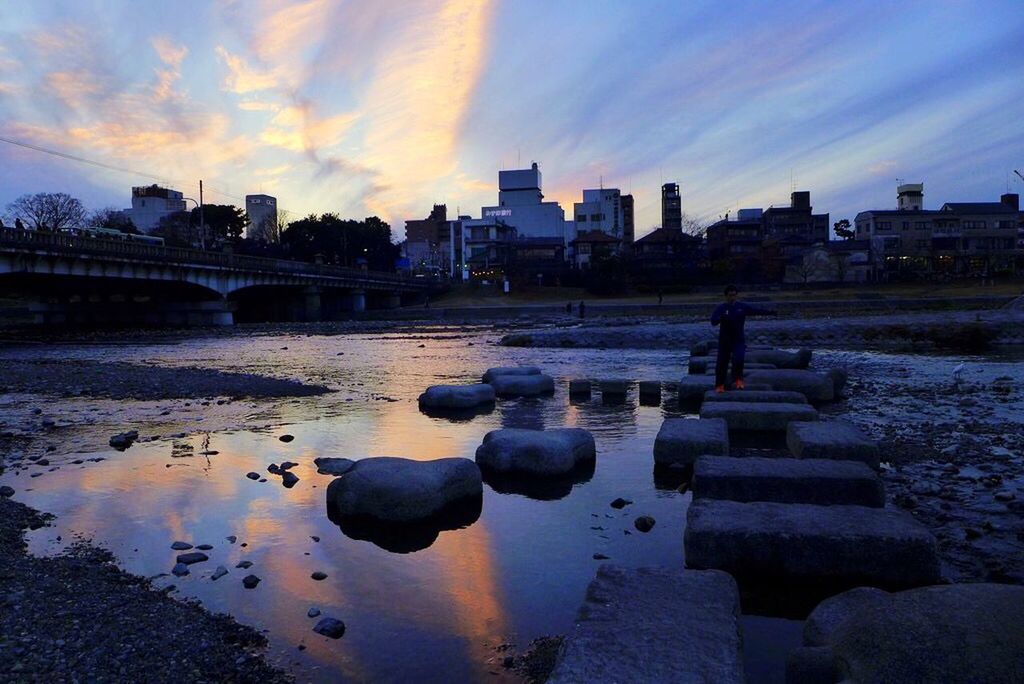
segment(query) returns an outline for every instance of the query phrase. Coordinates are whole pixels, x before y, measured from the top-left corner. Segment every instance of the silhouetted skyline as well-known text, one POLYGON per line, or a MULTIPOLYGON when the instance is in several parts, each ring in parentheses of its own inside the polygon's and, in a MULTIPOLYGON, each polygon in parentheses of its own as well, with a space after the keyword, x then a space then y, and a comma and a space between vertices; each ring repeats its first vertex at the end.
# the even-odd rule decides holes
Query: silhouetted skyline
MULTIPOLYGON (((815 208, 849 219, 862 209, 895 206, 895 178, 925 182, 930 196, 950 201, 992 198, 1005 190, 1024 191, 1010 169, 1021 168, 1020 121, 1024 120, 1024 17, 1019 2, 953 3, 753 3, 723 7, 714 3, 599 3, 479 2, 339 3, 313 0, 290 3, 219 2, 155 5, 111 1, 101 8, 76 1, 0 5, 0 136, 163 177, 189 196, 200 177, 213 189, 206 201, 244 205, 245 194, 266 192, 295 214, 336 210, 342 216, 381 215, 400 235, 405 219, 424 217, 436 201, 471 214, 494 200, 498 169, 543 164, 546 195, 569 210, 583 188, 618 187, 635 195, 637 235, 660 223, 660 185, 678 181, 685 213, 709 220, 736 208, 787 204, 792 185, 812 192, 815 208)), ((152 181, 0 144, 0 208, 22 193, 64 190, 92 207, 129 205, 131 186, 152 181)))

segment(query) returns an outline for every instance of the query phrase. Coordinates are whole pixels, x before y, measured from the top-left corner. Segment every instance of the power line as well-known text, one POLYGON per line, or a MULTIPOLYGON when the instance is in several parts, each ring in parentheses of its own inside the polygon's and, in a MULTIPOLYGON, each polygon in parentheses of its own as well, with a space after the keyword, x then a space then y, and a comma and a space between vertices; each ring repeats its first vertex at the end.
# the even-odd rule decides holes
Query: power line
MULTIPOLYGON (((188 186, 190 182, 169 177, 152 174, 124 167, 117 166, 48 148, 0 136, 0 142, 82 163, 113 171, 144 177, 174 185, 183 186, 188 186)), ((208 190, 215 194, 245 203, 245 199, 207 185, 208 190)))

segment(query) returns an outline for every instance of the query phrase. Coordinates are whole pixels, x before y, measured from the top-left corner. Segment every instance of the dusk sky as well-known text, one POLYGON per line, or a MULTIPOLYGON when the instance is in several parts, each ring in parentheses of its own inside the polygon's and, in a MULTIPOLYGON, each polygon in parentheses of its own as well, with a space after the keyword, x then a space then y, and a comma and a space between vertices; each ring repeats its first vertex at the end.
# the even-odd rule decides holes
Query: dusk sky
POLYGON ((496 199, 498 169, 539 162, 548 199, 559 200, 569 216, 584 187, 618 187, 635 195, 638 235, 660 222, 659 185, 680 182, 685 213, 708 221, 737 208, 787 204, 792 183, 810 192, 815 210, 851 219, 858 210, 894 206, 896 178, 925 183, 925 207, 936 208, 944 201, 995 200, 1004 191, 1024 192, 1012 169, 1024 169, 1024 2, 753 2, 365 1, 248 2, 226 0, 211 2, 0 2, 0 136, 146 174, 111 171, 0 143, 0 212, 20 194, 63 190, 93 208, 130 205, 130 187, 160 180, 194 197, 201 177, 208 187, 207 202, 243 204, 245 193, 267 192, 295 216, 330 210, 354 218, 380 214, 401 237, 405 219, 424 217, 435 202, 474 216, 496 199))

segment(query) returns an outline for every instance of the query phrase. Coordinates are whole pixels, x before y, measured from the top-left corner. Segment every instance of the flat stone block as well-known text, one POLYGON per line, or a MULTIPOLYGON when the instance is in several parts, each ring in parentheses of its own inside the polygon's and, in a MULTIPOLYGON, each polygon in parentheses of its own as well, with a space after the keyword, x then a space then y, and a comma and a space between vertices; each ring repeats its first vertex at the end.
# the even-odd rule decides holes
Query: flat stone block
POLYGON ((599 380, 599 386, 602 394, 622 397, 627 394, 630 383, 628 380, 616 379, 599 380))
POLYGON ((873 470, 864 464, 851 461, 749 457, 737 458, 714 456, 703 456, 695 462, 692 487, 694 499, 723 499, 741 502, 764 501, 784 503, 800 503, 822 505, 852 505, 880 508, 885 506, 884 486, 873 470))
POLYGON ((418 399, 419 406, 428 408, 449 409, 469 408, 494 403, 495 399, 495 389, 488 384, 458 385, 439 385, 429 387, 418 399))
POLYGON ((546 394, 554 393, 554 379, 550 376, 542 374, 534 374, 512 375, 497 375, 489 382, 498 397, 506 397, 535 396, 546 394))
POLYGON ((761 579, 773 578, 895 588, 906 588, 936 583, 940 579, 936 540, 931 532, 901 510, 855 506, 823 506, 766 502, 745 503, 700 498, 690 504, 684 536, 686 566, 701 569, 721 569, 736 575, 761 579))
POLYGON ((788 351, 776 349, 754 349, 747 352, 746 359, 752 362, 770 364, 774 367, 788 369, 805 369, 809 366, 813 352, 809 349, 800 349, 796 351, 788 351))
POLYGON ((662 386, 660 381, 639 381, 639 395, 642 401, 646 400, 655 401, 660 401, 662 386))
POLYGON ((654 459, 656 464, 669 466, 678 464, 691 466, 701 455, 728 455, 729 445, 727 423, 720 419, 698 420, 682 418, 668 418, 663 423, 656 438, 654 446, 654 459))
POLYGON ((759 403, 783 403, 808 404, 805 396, 799 392, 785 391, 761 391, 744 389, 725 392, 720 394, 713 391, 706 392, 702 400, 706 402, 736 402, 759 403))
MULTIPOLYGON (((676 386, 680 403, 687 404, 700 404, 706 392, 713 391, 715 387, 714 383, 715 379, 713 375, 689 375, 683 377, 676 386)), ((768 391, 773 389, 772 385, 765 383, 753 383, 748 381, 745 386, 747 391, 768 391)))
POLYGON ((479 466, 500 473, 524 473, 532 475, 556 475, 568 473, 582 461, 594 460, 596 456, 595 440, 589 431, 578 428, 556 428, 545 430, 535 430, 515 428, 505 428, 488 432, 476 452, 476 461, 479 466))
POLYGON ((592 391, 592 385, 590 380, 583 380, 576 379, 570 380, 569 389, 570 395, 575 396, 589 396, 592 391))
POLYGON ((861 461, 873 468, 879 468, 880 454, 878 444, 872 440, 856 425, 842 420, 820 421, 816 424, 804 423, 800 424, 794 423, 787 428, 787 445, 792 455, 798 458, 845 460, 861 461))
POLYGON ((810 402, 817 403, 833 401, 835 397, 834 384, 832 378, 825 374, 807 370, 793 369, 765 369, 750 372, 745 379, 751 382, 762 382, 770 384, 774 390, 796 391, 805 395, 810 402))
POLYGON ((688 373, 691 375, 703 374, 709 369, 709 365, 712 361, 710 357, 704 356, 691 356, 688 362, 688 373))
POLYGON ((706 403, 702 405, 700 413, 702 419, 725 419, 730 431, 751 431, 756 432, 785 431, 790 423, 796 421, 818 421, 818 411, 808 404, 727 401, 706 403))
POLYGON ((528 366, 522 366, 518 367, 499 367, 489 368, 484 374, 482 378, 482 383, 491 383, 494 378, 500 376, 513 375, 511 376, 534 375, 541 374, 541 369, 536 367, 528 366))
POLYGON ((804 646, 791 652, 787 662, 787 683, 830 684, 837 681, 912 684, 923 682, 1024 682, 1024 587, 999 584, 970 583, 919 588, 892 594, 872 588, 854 589, 825 600, 808 616, 803 633, 804 646))
MULTIPOLYGON (((777 367, 771 364, 745 362, 744 365, 745 377, 751 370, 759 370, 774 369, 777 367)), ((704 372, 708 375, 714 376, 716 371, 714 359, 708 363, 704 372)), ((731 365, 729 372, 731 378, 731 365)))
POLYGON ((589 587, 574 628, 548 681, 554 684, 586 682, 626 682, 739 683, 745 681, 738 620, 739 596, 735 581, 723 572, 651 568, 629 569, 603 564, 589 587))

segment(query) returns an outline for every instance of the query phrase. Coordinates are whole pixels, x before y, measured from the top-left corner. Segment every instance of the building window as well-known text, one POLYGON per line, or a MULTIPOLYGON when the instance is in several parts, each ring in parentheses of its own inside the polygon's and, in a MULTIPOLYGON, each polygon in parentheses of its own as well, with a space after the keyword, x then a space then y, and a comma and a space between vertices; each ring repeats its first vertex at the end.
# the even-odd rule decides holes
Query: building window
POLYGON ((983 229, 987 226, 985 221, 963 221, 963 228, 979 229, 983 229))
POLYGON ((910 223, 909 221, 906 221, 902 222, 902 229, 905 230, 909 230, 910 228, 910 223))
POLYGON ((919 230, 927 229, 928 227, 928 222, 924 221, 917 221, 919 222, 915 222, 915 228, 919 230))
POLYGON ((876 229, 880 231, 885 230, 892 230, 892 222, 876 222, 876 229))
POLYGON ((587 216, 585 215, 578 215, 576 218, 577 222, 586 222, 587 220, 587 216))
POLYGON ((591 214, 589 219, 593 222, 599 222, 603 220, 603 214, 597 213, 595 214, 591 214))

